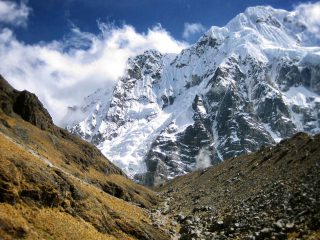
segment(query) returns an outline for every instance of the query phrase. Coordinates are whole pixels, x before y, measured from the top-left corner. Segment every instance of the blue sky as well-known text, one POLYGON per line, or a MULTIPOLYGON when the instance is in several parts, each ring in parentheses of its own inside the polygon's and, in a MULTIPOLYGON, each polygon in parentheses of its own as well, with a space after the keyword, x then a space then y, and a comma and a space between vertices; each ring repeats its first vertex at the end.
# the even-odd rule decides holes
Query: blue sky
POLYGON ((223 26, 230 20, 250 6, 265 5, 270 5, 275 8, 282 8, 300 16, 303 22, 314 31, 320 32, 320 1, 275 0, 107 0, 0 0, 0 56, 2 60, 0 66, 0 73, 18 90, 26 89, 36 94, 48 110, 56 123, 62 126, 64 117, 68 106, 79 105, 84 97, 101 87, 112 89, 125 70, 127 59, 150 49, 155 49, 162 53, 177 53, 193 44, 210 26, 223 26))
MULTIPOLYGON (((29 0, 27 3, 32 10, 28 22, 28 28, 18 28, 16 31, 17 37, 27 43, 33 43, 41 41, 45 41, 58 40, 69 34, 72 26, 77 26, 83 31, 97 34, 99 30, 97 26, 97 21, 115 24, 117 26, 124 24, 132 25, 139 32, 145 32, 149 28, 157 24, 161 24, 173 37, 179 40, 183 40, 183 34, 185 23, 196 23, 201 24, 204 30, 211 26, 223 26, 237 14, 244 11, 248 6, 267 5, 288 10, 292 10, 293 6, 305 1, 297 0, 29 0)), ((184 39, 193 43, 199 35, 199 33, 184 39)))

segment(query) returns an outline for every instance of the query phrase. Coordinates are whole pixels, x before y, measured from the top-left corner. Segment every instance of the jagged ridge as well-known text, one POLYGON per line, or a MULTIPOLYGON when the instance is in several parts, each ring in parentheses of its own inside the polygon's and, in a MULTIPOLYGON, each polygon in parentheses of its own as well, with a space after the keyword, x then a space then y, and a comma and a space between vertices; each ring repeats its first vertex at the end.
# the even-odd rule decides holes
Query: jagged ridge
POLYGON ((299 131, 314 133, 319 132, 320 98, 320 49, 317 40, 294 13, 267 7, 253 7, 238 15, 223 28, 212 27, 196 44, 176 55, 163 55, 155 51, 148 51, 141 55, 129 60, 125 76, 119 80, 114 90, 110 101, 103 97, 99 101, 108 102, 107 111, 96 108, 97 104, 93 104, 94 111, 78 124, 68 129, 73 132, 96 144, 101 151, 132 177, 148 185, 158 184, 165 180, 191 171, 202 165, 197 161, 200 153, 204 153, 212 164, 231 157, 254 151, 265 145, 273 144, 299 131))

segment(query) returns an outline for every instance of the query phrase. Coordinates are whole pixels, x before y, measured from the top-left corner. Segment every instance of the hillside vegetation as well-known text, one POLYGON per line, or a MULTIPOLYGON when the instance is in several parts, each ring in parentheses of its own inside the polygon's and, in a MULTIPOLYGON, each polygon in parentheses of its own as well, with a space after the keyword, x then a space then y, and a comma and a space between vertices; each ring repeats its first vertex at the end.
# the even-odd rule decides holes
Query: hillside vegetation
POLYGON ((153 226, 149 210, 153 208, 158 199, 155 193, 129 180, 122 172, 110 162, 92 145, 53 125, 51 117, 35 95, 25 91, 21 92, 15 90, 0 76, 0 224, 0 239, 169 239, 165 232, 153 226))

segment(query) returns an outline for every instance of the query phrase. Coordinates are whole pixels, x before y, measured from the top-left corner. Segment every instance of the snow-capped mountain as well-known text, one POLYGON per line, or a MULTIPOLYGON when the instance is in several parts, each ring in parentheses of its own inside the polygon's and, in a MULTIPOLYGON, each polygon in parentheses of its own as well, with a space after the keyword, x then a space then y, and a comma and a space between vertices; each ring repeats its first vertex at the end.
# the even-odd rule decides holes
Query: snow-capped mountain
POLYGON ((70 131, 97 145, 103 154, 123 169, 130 176, 148 185, 158 184, 165 180, 240 154, 252 152, 264 145, 272 144, 299 131, 314 133, 320 130, 320 43, 315 34, 307 28, 295 13, 262 6, 248 8, 245 12, 238 15, 223 28, 213 27, 192 46, 177 55, 164 55, 152 50, 128 60, 127 73, 117 82, 111 98, 107 90, 101 89, 85 99, 79 110, 87 116, 81 122, 69 127, 70 131))

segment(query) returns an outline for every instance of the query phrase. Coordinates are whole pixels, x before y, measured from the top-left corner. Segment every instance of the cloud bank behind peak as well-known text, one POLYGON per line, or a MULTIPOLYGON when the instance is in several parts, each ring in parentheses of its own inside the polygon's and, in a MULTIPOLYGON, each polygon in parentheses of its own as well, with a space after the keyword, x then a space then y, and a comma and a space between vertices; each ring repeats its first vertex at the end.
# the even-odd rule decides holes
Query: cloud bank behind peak
POLYGON ((71 30, 71 34, 62 41, 58 41, 28 45, 18 40, 11 29, 5 28, 0 31, 0 55, 3 60, 0 66, 0 73, 16 88, 20 90, 26 89, 35 93, 44 104, 52 116, 56 124, 63 126, 62 120, 67 110, 68 106, 76 105, 80 103, 84 97, 100 87, 113 87, 118 79, 124 72, 128 58, 140 54, 149 49, 154 49, 164 53, 177 53, 187 46, 187 43, 176 40, 164 29, 159 25, 149 28, 146 33, 138 33, 131 25, 124 25, 120 27, 102 23, 98 23, 100 31, 99 35, 83 32, 78 28, 74 26, 71 30))

